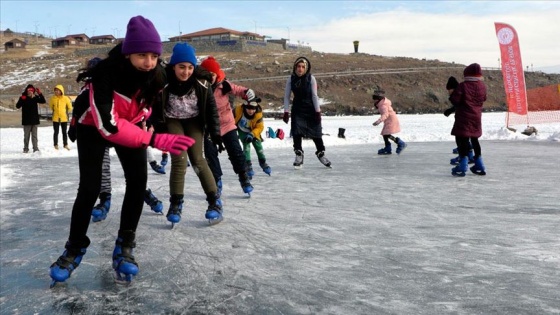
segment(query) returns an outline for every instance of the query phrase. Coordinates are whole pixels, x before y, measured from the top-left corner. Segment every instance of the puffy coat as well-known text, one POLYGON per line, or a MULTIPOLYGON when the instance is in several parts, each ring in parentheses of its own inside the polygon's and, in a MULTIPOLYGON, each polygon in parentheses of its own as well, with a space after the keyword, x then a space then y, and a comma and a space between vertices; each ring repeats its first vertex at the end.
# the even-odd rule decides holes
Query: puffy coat
POLYGON ((229 95, 232 94, 238 97, 244 97, 248 88, 238 85, 234 84, 226 80, 218 83, 214 90, 214 96, 220 121, 221 136, 233 130, 237 129, 231 107, 229 99, 229 95))
POLYGON ((392 102, 387 98, 383 98, 385 99, 380 100, 377 106, 381 116, 376 122, 378 124, 382 122, 384 123, 383 127, 381 131, 381 135, 389 135, 397 133, 401 131, 399 121, 397 116, 395 112, 392 107, 392 102))
POLYGON ((49 106, 53 113, 52 118, 53 122, 68 122, 68 112, 72 111, 72 103, 69 97, 64 94, 64 89, 62 85, 57 85, 54 87, 62 92, 61 96, 53 95, 49 101, 49 106))
POLYGON ((460 83, 458 87, 454 90, 449 99, 456 108, 455 117, 455 121, 451 133, 453 135, 463 137, 474 137, 479 138, 482 134, 482 127, 481 118, 484 100, 486 102, 487 94, 486 87, 480 78, 466 78, 466 81, 460 83))

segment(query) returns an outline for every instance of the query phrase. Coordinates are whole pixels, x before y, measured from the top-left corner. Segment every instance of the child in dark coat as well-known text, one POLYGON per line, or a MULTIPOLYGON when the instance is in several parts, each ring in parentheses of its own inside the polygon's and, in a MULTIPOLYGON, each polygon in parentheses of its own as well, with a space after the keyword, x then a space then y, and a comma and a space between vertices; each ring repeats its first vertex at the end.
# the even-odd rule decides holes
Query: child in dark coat
POLYGON ((474 166, 469 169, 477 175, 486 175, 485 168, 481 155, 481 148, 478 139, 482 134, 482 124, 481 119, 483 104, 486 100, 487 96, 486 86, 483 82, 481 66, 478 63, 474 63, 464 68, 464 81, 460 83, 452 93, 449 99, 456 109, 455 122, 451 134, 455 136, 459 155, 459 164, 452 169, 452 175, 457 176, 464 176, 468 168, 468 155, 471 143, 474 151, 474 166))

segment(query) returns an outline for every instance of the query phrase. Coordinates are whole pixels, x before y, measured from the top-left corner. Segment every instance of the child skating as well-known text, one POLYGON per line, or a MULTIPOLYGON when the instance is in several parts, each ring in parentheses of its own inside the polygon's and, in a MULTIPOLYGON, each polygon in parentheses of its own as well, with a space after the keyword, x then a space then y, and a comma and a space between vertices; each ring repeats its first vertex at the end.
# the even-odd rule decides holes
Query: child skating
POLYGON ((252 167, 251 154, 251 145, 253 146, 257 154, 259 165, 267 175, 271 175, 271 168, 267 163, 262 144, 262 139, 261 134, 264 130, 264 126, 262 108, 259 103, 262 99, 256 97, 248 101, 245 101, 244 104, 235 108, 235 122, 238 128, 239 137, 243 144, 243 150, 248 168, 248 175, 251 179, 254 174, 254 171, 252 167))
POLYGON ((385 92, 382 90, 376 90, 372 97, 374 101, 374 106, 378 109, 381 116, 378 120, 373 123, 373 127, 383 123, 383 128, 380 134, 383 136, 385 147, 378 150, 378 155, 387 155, 392 154, 392 148, 389 140, 391 140, 397 144, 396 154, 400 154, 407 146, 407 144, 399 138, 392 135, 392 134, 400 132, 400 126, 398 118, 392 107, 392 103, 389 99, 385 97, 385 92))

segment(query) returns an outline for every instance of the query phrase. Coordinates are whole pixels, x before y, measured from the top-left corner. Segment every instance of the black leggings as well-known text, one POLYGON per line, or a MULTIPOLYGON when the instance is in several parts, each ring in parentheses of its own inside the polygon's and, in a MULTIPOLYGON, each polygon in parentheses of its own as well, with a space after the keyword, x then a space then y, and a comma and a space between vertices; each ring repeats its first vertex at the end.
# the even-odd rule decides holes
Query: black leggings
POLYGON ((481 156, 481 147, 480 145, 477 137, 464 137, 456 136, 456 142, 458 149, 459 156, 468 156, 468 152, 469 152, 471 148, 471 144, 472 144, 472 148, 474 151, 474 157, 476 158, 480 156, 481 156))
POLYGON ((101 189, 102 168, 106 147, 114 146, 124 172, 126 183, 125 193, 123 198, 120 222, 120 231, 129 230, 136 231, 143 207, 143 198, 147 180, 147 165, 146 150, 141 148, 130 148, 113 144, 103 138, 95 127, 78 124, 77 131, 77 140, 78 158, 80 174, 78 192, 72 209, 69 242, 78 246, 82 246, 87 243, 87 232, 91 218, 91 213, 101 189))
MULTIPOLYGON (((299 150, 303 151, 302 147, 302 143, 303 137, 301 136, 293 136, 293 145, 294 151, 299 150)), ((317 151, 320 152, 325 151, 325 148, 324 143, 322 138, 311 138, 315 145, 317 151)))

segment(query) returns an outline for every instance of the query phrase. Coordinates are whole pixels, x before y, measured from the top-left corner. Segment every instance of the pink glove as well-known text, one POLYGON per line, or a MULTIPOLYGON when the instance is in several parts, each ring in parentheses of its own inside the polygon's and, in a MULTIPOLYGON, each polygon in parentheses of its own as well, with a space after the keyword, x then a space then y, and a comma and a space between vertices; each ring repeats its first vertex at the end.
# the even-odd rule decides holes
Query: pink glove
POLYGON ((178 155, 192 146, 195 142, 195 140, 187 136, 171 134, 154 134, 151 139, 150 146, 154 147, 162 151, 167 151, 174 155, 178 155))

